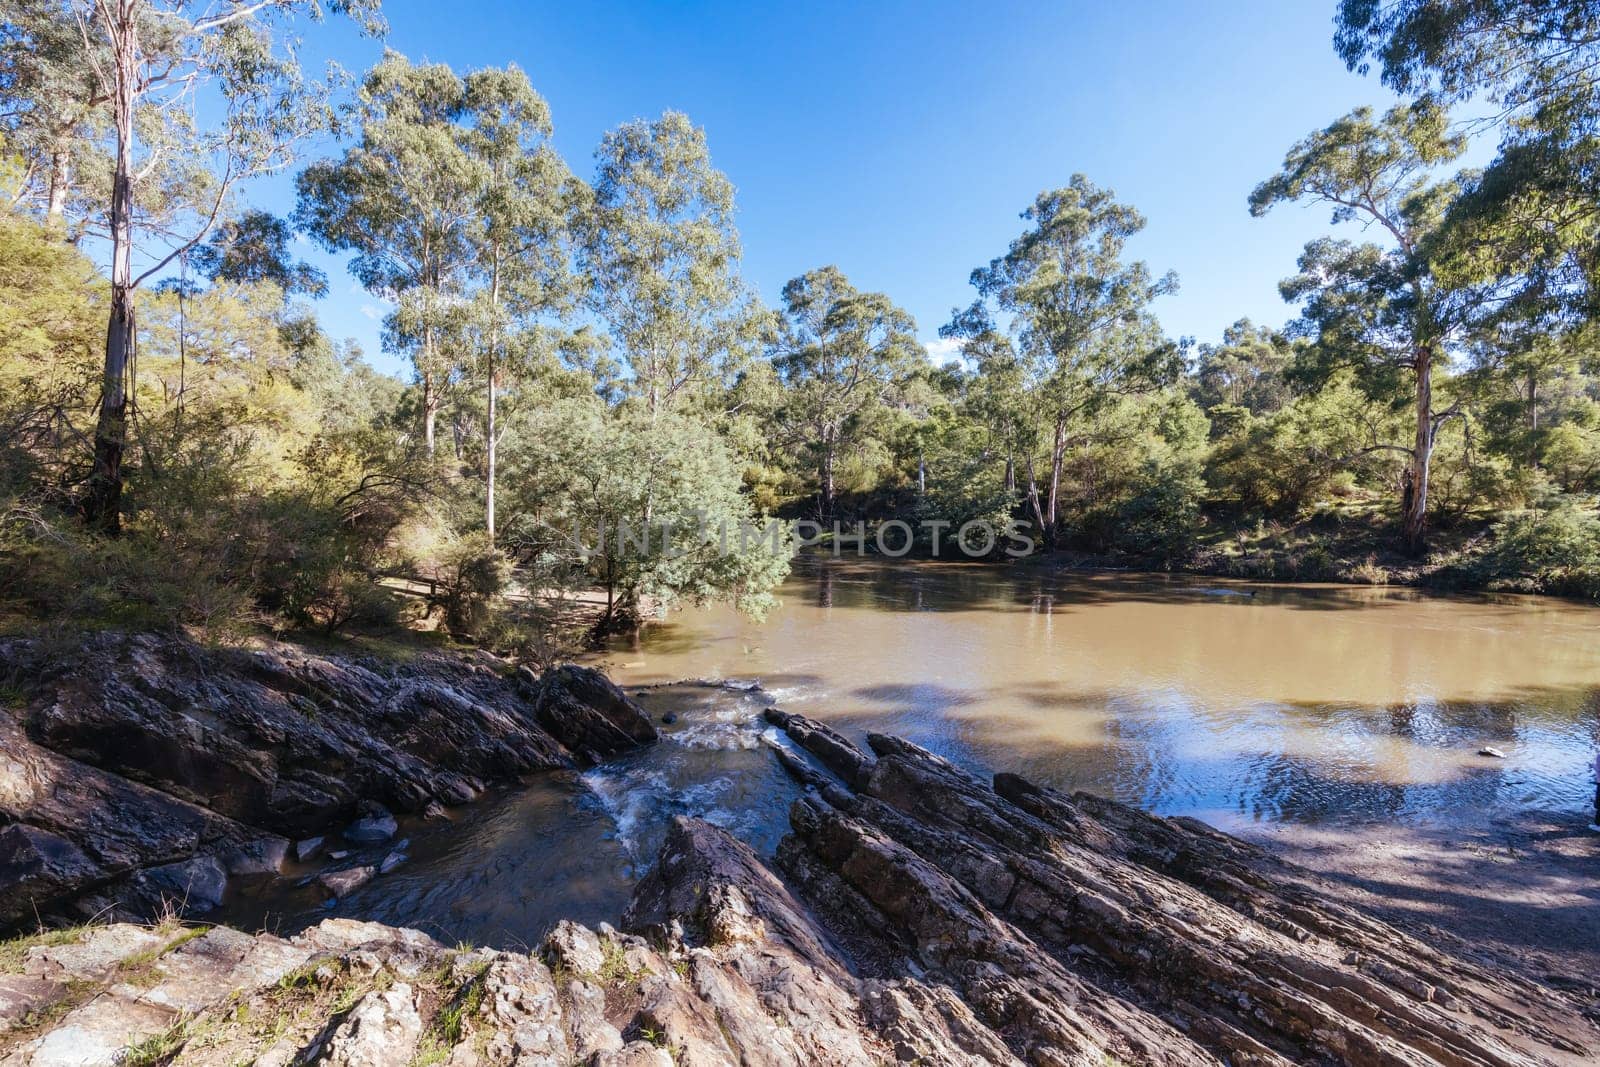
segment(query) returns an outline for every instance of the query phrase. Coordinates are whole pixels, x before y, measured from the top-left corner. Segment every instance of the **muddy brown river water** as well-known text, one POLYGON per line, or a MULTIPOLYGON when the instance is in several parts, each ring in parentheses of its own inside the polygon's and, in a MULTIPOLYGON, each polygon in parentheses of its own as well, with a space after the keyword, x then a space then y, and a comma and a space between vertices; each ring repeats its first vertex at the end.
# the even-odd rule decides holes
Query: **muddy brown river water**
MULTIPOLYGON (((499 944, 532 943, 555 918, 614 919, 674 813, 698 814, 728 826, 765 851, 777 843, 794 790, 763 745, 777 738, 759 718, 769 700, 859 736, 871 730, 897 733, 976 770, 1010 769, 1056 787, 1090 790, 1166 813, 1194 815, 1226 829, 1259 831, 1281 825, 1362 826, 1482 821, 1521 810, 1579 813, 1594 796, 1590 766, 1600 735, 1600 608, 1532 597, 1442 597, 1408 590, 1234 583, 1200 577, 1085 573, 953 564, 805 559, 782 589, 783 606, 761 623, 721 607, 685 610, 596 658, 655 714, 674 714, 661 746, 584 774, 556 778, 476 804, 448 826, 410 825, 409 863, 335 906, 335 912, 422 927, 447 938, 499 944), (707 686, 649 688, 687 678, 761 683, 762 693, 707 686), (1478 755, 1488 745, 1506 753, 1503 760, 1478 755)), ((289 928, 329 913, 311 886, 253 903, 234 920, 289 928)))

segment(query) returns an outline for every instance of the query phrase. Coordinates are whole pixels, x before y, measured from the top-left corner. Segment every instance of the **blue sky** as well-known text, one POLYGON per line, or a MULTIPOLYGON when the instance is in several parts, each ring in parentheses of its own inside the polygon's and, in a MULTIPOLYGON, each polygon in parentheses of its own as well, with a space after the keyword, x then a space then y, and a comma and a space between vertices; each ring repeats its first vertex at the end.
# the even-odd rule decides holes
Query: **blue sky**
MULTIPOLYGON (((391 46, 411 57, 466 69, 517 63, 551 104, 557 146, 579 174, 592 174, 592 151, 604 131, 624 121, 678 108, 706 129, 714 161, 736 184, 747 277, 772 304, 787 278, 835 262, 861 287, 884 291, 916 316, 923 339, 933 341, 952 307, 971 302, 968 273, 1001 252, 1022 227, 1017 215, 1037 193, 1081 171, 1145 213, 1150 225, 1132 247, 1157 272, 1177 270, 1181 291, 1156 306, 1168 332, 1212 342, 1240 316, 1279 325, 1291 314, 1275 290, 1306 240, 1328 229, 1325 209, 1288 206, 1261 220, 1250 218, 1244 202, 1253 185, 1274 172, 1291 143, 1361 103, 1385 106, 1394 100, 1376 81, 1347 72, 1331 50, 1333 0, 1092 3, 552 3, 487 0, 386 0, 391 46)), ((320 309, 333 335, 356 337, 377 366, 398 371, 402 364, 379 351, 376 303, 348 278, 339 259, 302 249, 329 271, 333 290, 320 309)), ((355 71, 375 60, 380 46, 331 26, 308 34, 308 55, 329 50, 355 71)), ((281 212, 293 206, 288 177, 258 185, 249 198, 281 212)))

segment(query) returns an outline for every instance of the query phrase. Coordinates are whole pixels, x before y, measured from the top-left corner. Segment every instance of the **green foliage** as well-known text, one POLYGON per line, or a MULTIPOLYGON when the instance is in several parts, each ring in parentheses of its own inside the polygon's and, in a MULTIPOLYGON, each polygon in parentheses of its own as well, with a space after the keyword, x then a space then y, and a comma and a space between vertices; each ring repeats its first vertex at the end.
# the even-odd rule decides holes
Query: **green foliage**
POLYGON ((607 592, 606 624, 637 612, 646 599, 664 609, 679 603, 729 599, 746 611, 759 615, 774 603, 770 590, 788 573, 788 536, 780 525, 764 536, 755 536, 765 525, 742 493, 741 475, 725 445, 703 424, 684 416, 626 409, 610 411, 597 402, 573 400, 524 416, 505 445, 509 495, 517 498, 518 524, 508 531, 508 541, 541 584, 566 585, 591 579, 607 592))
POLYGON ((653 122, 633 121, 607 133, 596 152, 597 170, 591 205, 584 217, 583 265, 594 283, 594 302, 606 318, 613 344, 633 372, 628 388, 653 413, 690 398, 703 406, 733 379, 752 356, 770 320, 738 276, 740 247, 733 221, 733 185, 712 165, 705 135, 682 113, 669 111, 653 122))
POLYGON ((1492 585, 1527 591, 1600 598, 1600 519, 1591 500, 1578 501, 1562 498, 1543 508, 1510 514, 1493 528, 1491 546, 1474 564, 1478 575, 1492 585))
POLYGON ((422 569, 434 586, 433 598, 442 609, 446 627, 457 637, 470 638, 478 634, 489 621, 496 600, 505 589, 511 577, 509 560, 481 532, 461 536, 449 536, 422 569))
POLYGON ((773 364, 786 391, 777 413, 788 430, 810 455, 817 469, 820 515, 833 515, 838 459, 865 446, 877 408, 893 400, 923 363, 923 351, 915 339, 915 320, 881 293, 862 293, 854 287, 836 266, 816 269, 785 284, 785 324, 773 353, 773 364))

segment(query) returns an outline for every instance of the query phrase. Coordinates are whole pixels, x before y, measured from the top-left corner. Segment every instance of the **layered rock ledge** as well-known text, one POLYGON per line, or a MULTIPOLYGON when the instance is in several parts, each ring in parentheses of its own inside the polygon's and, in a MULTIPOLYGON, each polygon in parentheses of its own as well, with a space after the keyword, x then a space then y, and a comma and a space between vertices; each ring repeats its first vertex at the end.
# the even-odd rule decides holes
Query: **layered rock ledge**
POLYGON ((108 915, 148 918, 169 910, 201 915, 221 901, 230 877, 276 872, 291 848, 347 840, 354 846, 378 844, 395 832, 394 814, 422 813, 472 801, 490 784, 595 761, 656 739, 649 717, 599 672, 571 666, 537 676, 490 657, 422 653, 403 663, 318 655, 285 643, 248 650, 209 649, 178 638, 103 632, 63 644, 40 638, 0 640, 0 895, 0 929, 108 915))
POLYGON ((232 932, 114 926, 39 936, 0 951, 0 1064, 113 1063, 652 1065, 819 1065, 1402 1064, 1509 1065, 1592 1062, 1599 1044, 1593 1008, 1494 971, 1445 946, 1427 944, 1330 899, 1308 873, 1191 820, 1157 818, 1095 797, 1056 793, 1007 774, 985 782, 902 740, 875 735, 867 751, 821 724, 775 711, 769 716, 799 747, 774 750, 809 790, 791 809, 792 831, 769 862, 718 827, 679 818, 617 930, 560 923, 533 953, 445 947, 416 932, 336 919, 289 939, 232 932))

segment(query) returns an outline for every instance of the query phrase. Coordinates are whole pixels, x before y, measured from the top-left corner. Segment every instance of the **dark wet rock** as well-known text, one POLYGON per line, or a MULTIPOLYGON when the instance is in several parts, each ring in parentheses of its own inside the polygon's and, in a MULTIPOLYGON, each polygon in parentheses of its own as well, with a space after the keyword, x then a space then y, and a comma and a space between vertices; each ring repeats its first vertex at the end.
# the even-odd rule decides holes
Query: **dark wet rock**
POLYGON ((670 725, 675 724, 678 720, 678 716, 674 713, 668 712, 661 715, 661 721, 663 724, 670 725))
POLYGON ((549 669, 542 678, 537 697, 538 721, 569 749, 591 762, 596 762, 657 740, 658 734, 647 713, 623 691, 597 670, 571 665, 549 669))
POLYGON ((347 827, 343 833, 344 838, 356 844, 377 844, 390 840, 398 831, 398 825, 393 816, 387 813, 364 817, 347 827))
POLYGON ((299 840, 294 847, 297 861, 304 863, 316 857, 323 849, 325 838, 320 836, 299 840))
MULTIPOLYGON (((442 815, 445 806, 471 802, 492 783, 599 758, 654 739, 654 727, 601 675, 575 667, 554 671, 548 686, 481 656, 424 652, 403 663, 319 655, 288 644, 264 643, 253 649, 208 649, 180 637, 102 632, 63 642, 0 637, 0 675, 25 681, 24 705, 0 710, 0 931, 42 918, 80 919, 106 908, 112 916, 149 919, 171 905, 171 871, 146 877, 146 872, 209 857, 226 876, 275 874, 292 848, 302 862, 318 854, 312 842, 351 824, 348 839, 364 846, 390 840, 396 831, 392 812, 442 815), (547 718, 573 748, 540 723, 547 718)), ((216 896, 209 868, 189 893, 197 905, 216 896)))
POLYGON ((205 856, 159 867, 151 868, 141 872, 138 882, 147 892, 152 892, 162 899, 179 902, 183 912, 199 914, 209 911, 222 904, 227 887, 227 873, 215 857, 205 856))
POLYGON ((283 835, 312 836, 336 820, 355 818, 363 801, 376 801, 397 812, 421 811, 431 800, 475 796, 487 778, 508 778, 570 764, 570 753, 537 723, 528 700, 502 674, 465 657, 425 653, 404 664, 316 655, 291 645, 271 644, 252 650, 203 648, 178 638, 101 632, 65 649, 26 639, 0 640, 0 672, 37 681, 20 720, 31 740, 54 752, 136 781, 215 813, 283 835))
POLYGON ((372 866, 359 866, 340 870, 323 872, 316 881, 336 898, 342 899, 364 886, 374 878, 378 870, 372 866))
POLYGON ((245 842, 221 855, 221 862, 229 875, 256 875, 280 873, 289 855, 290 844, 287 839, 274 836, 245 842))
POLYGON ((409 860, 408 854, 402 851, 396 850, 390 852, 378 865, 378 874, 387 874, 400 867, 409 860))
POLYGON ((260 832, 167 794, 51 752, 30 740, 9 710, 0 708, 0 823, 0 929, 57 917, 83 920, 105 908, 125 914, 155 915, 180 901, 166 892, 166 880, 142 881, 136 877, 143 870, 206 857, 225 871, 219 856, 232 856, 261 837, 260 832))
POLYGON ((764 710, 764 718, 770 723, 783 729, 794 742, 813 756, 848 785, 857 786, 867 780, 875 762, 874 758, 841 734, 824 724, 771 707, 764 710))

